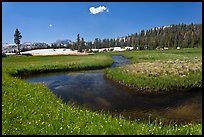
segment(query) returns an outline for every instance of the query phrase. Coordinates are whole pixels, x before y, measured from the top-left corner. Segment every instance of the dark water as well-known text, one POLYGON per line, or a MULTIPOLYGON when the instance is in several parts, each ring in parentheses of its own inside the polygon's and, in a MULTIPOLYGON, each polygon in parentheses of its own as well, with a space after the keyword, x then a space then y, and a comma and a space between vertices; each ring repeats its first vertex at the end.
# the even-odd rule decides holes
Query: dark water
MULTIPOLYGON (((43 74, 25 79, 29 82, 35 83, 38 82, 46 84, 50 90, 64 101, 67 102, 73 103, 76 105, 86 107, 95 111, 101 111, 99 110, 107 111, 113 114, 121 114, 126 117, 132 120, 137 119, 149 119, 149 115, 153 119, 160 119, 165 122, 174 121, 178 123, 189 122, 201 122, 202 116, 202 96, 201 91, 176 94, 166 95, 159 95, 155 96, 149 95, 141 95, 135 94, 133 89, 129 89, 120 85, 116 84, 105 77, 102 70, 96 70, 94 71, 66 72, 43 74)), ((118 67, 126 64, 130 64, 131 61, 121 56, 113 56, 114 62, 111 67, 118 67)))

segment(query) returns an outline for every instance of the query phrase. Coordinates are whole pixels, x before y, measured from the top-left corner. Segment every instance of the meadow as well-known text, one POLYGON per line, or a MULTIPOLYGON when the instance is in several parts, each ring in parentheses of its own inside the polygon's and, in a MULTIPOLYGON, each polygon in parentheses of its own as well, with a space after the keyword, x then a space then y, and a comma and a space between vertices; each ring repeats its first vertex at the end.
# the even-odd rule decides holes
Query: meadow
POLYGON ((132 64, 116 68, 106 69, 105 73, 107 77, 115 81, 120 84, 124 85, 128 87, 136 89, 140 93, 147 93, 156 94, 160 93, 165 94, 171 91, 175 92, 176 90, 181 91, 186 91, 196 89, 202 89, 202 49, 183 49, 181 50, 175 50, 153 51, 133 51, 121 53, 126 57, 132 59, 132 64))
MULTIPOLYGON (((179 125, 175 123, 165 124, 158 120, 153 122, 140 120, 130 121, 121 116, 115 117, 107 113, 91 111, 85 108, 76 107, 72 104, 62 102, 62 100, 54 95, 44 84, 31 84, 20 78, 19 75, 28 75, 36 73, 41 73, 55 71, 73 71, 104 68, 110 66, 113 62, 110 53, 106 54, 100 54, 84 56, 44 56, 46 57, 19 56, 3 57, 2 60, 2 135, 58 135, 81 134, 90 134, 94 135, 101 134, 109 135, 113 134, 124 135, 122 134, 139 135, 202 135, 202 123, 188 123, 179 125)), ((126 57, 132 58, 133 63, 140 62, 145 62, 158 60, 168 60, 170 55, 173 59, 186 59, 193 60, 195 56, 202 57, 201 50, 187 49, 188 50, 173 51, 163 55, 164 56, 159 55, 159 51, 141 51, 121 52, 126 57)), ((107 69, 106 71, 114 72, 118 73, 124 70, 122 68, 107 69), (119 71, 112 71, 116 69, 119 71)), ((195 80, 201 77, 197 76, 195 80)), ((199 69, 198 74, 201 73, 199 69)), ((199 68, 199 62, 197 67, 199 68)), ((128 71, 128 68, 124 69, 128 71)))

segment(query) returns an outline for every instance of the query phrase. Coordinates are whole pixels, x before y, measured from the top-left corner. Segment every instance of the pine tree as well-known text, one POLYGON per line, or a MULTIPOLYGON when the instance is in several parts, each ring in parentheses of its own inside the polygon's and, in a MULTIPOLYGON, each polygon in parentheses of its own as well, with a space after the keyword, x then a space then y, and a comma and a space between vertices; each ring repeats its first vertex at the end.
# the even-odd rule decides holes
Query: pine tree
POLYGON ((18 27, 15 31, 14 38, 14 42, 17 44, 18 52, 17 52, 20 56, 20 40, 22 37, 22 36, 19 30, 18 31, 18 27))
POLYGON ((80 39, 79 33, 77 36, 77 44, 76 42, 78 49, 79 50, 77 51, 82 52, 81 44, 80 39))
POLYGON ((81 42, 81 47, 80 52, 82 52, 85 48, 85 42, 83 37, 82 36, 81 40, 80 44, 81 42))

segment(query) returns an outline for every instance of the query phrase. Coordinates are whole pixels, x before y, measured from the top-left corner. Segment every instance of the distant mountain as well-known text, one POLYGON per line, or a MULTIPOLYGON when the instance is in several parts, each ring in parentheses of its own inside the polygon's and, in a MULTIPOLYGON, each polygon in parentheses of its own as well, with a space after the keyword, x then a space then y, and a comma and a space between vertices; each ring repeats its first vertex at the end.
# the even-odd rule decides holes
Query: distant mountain
POLYGON ((73 41, 69 40, 70 39, 66 39, 64 40, 56 40, 58 41, 51 43, 54 44, 73 44, 73 41))
POLYGON ((22 43, 22 45, 32 45, 34 43, 30 42, 26 42, 22 43))
POLYGON ((160 29, 164 30, 165 28, 169 28, 173 26, 171 25, 167 25, 169 26, 156 27, 155 27, 150 30, 159 30, 160 29))
POLYGON ((2 47, 5 47, 14 46, 12 45, 16 46, 16 44, 3 43, 2 42, 2 47))

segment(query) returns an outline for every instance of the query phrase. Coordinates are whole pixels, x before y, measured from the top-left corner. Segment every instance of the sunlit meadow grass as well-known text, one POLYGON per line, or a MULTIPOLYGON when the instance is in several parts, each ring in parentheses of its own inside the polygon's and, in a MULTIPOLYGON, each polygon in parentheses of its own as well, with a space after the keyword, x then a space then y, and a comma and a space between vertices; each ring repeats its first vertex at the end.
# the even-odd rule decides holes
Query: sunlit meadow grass
POLYGON ((55 71, 72 71, 92 69, 97 69, 106 67, 110 66, 113 62, 113 61, 110 56, 100 55, 92 56, 94 55, 91 55, 87 56, 26 56, 18 57, 20 56, 9 57, 3 58, 3 69, 7 72, 12 75, 24 75, 32 73, 52 72, 55 71))
POLYGON ((57 97, 45 86, 41 84, 32 84, 13 76, 17 74, 37 73, 49 71, 71 70, 90 69, 95 69, 101 67, 109 66, 112 62, 111 56, 99 55, 93 55, 89 56, 60 56, 38 57, 6 57, 2 59, 2 135, 33 135, 44 134, 48 135, 89 134, 145 134, 149 135, 154 134, 185 134, 202 134, 202 125, 190 123, 183 125, 169 124, 171 125, 164 125, 161 121, 160 123, 154 122, 144 122, 140 120, 134 121, 129 121, 121 116, 117 117, 112 117, 111 115, 101 112, 93 112, 87 109, 76 107, 71 104, 64 103, 57 97))
POLYGON ((119 83, 136 89, 142 92, 148 91, 149 92, 155 93, 163 91, 164 92, 177 89, 179 90, 183 90, 195 88, 202 88, 202 53, 201 49, 185 49, 181 50, 157 51, 144 51, 142 54, 142 51, 134 51, 127 53, 126 51, 123 55, 132 59, 133 64, 123 66, 119 68, 107 69, 105 72, 107 77, 110 78, 119 83))

